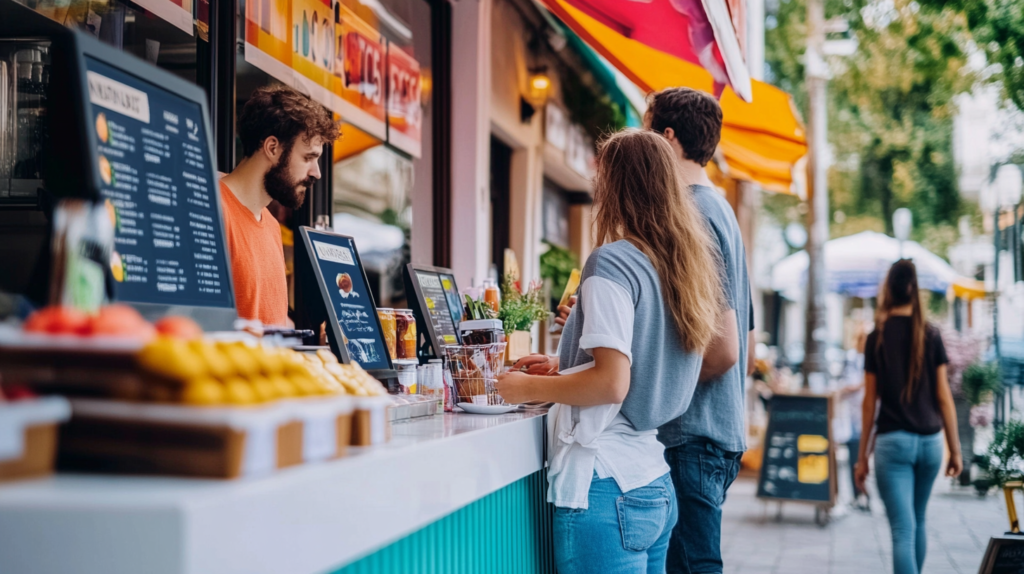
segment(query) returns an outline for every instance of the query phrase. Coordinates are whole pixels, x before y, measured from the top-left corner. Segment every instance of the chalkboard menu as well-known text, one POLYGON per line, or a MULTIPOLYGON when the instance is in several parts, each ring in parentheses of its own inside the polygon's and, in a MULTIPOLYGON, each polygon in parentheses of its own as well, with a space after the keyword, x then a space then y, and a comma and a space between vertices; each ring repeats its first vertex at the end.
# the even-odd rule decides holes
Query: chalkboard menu
POLYGON ((826 503, 833 503, 836 488, 835 473, 834 446, 831 442, 831 401, 829 397, 802 395, 785 395, 777 394, 772 397, 769 410, 769 421, 763 445, 763 458, 758 487, 758 497, 767 498, 826 503))
POLYGON ((407 292, 416 296, 410 298, 410 303, 416 315, 419 327, 418 331, 426 336, 431 349, 426 353, 432 356, 438 356, 443 346, 460 344, 458 325, 463 319, 463 308, 460 294, 453 273, 448 269, 408 264, 405 275, 407 292))
POLYGON ((1008 535, 991 538, 978 574, 1024 574, 1024 536, 1016 535, 1008 535))
POLYGON ((344 361, 354 360, 367 371, 380 371, 393 369, 386 346, 382 329, 354 241, 351 237, 305 227, 300 227, 303 246, 312 265, 327 313, 328 332, 334 352, 344 361))

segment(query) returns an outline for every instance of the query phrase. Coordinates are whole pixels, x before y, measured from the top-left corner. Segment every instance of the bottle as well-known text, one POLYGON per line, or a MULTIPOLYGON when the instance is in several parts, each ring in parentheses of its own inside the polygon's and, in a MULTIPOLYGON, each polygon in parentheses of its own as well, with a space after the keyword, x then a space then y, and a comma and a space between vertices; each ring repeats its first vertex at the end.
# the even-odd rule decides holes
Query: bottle
POLYGON ((500 290, 497 285, 493 280, 488 280, 485 282, 484 295, 484 301, 490 305, 495 313, 498 313, 500 308, 500 290))
POLYGON ((431 396, 439 401, 437 404, 437 413, 444 413, 444 387, 442 367, 443 359, 431 359, 428 363, 430 371, 429 379, 430 381, 431 396))
POLYGON ((453 412, 455 404, 454 382, 451 371, 446 361, 443 368, 444 396, 444 412, 453 412))

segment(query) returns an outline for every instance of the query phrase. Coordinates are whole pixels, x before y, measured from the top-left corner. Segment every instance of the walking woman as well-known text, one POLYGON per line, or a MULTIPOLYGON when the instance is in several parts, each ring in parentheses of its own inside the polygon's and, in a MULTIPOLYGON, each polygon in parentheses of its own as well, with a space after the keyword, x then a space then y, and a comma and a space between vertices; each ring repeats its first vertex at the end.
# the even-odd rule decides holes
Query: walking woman
POLYGON ((715 335, 718 317, 724 306, 714 243, 693 200, 680 180, 670 143, 658 133, 630 129, 614 134, 598 150, 595 201, 598 246, 584 265, 579 299, 564 325, 559 354, 560 375, 536 376, 514 371, 499 378, 497 392, 511 404, 534 400, 556 403, 548 415, 549 455, 548 500, 555 505, 554 536, 556 565, 560 574, 608 572, 663 574, 671 532, 678 518, 675 493, 656 428, 681 415, 688 407, 698 380, 703 352, 715 335))
MULTIPOLYGON (((920 574, 925 559, 927 540, 925 521, 927 502, 943 460, 943 429, 950 456, 945 475, 952 477, 958 476, 963 468, 953 399, 947 377, 947 356, 938 330, 925 322, 920 299, 915 264, 904 259, 896 262, 890 269, 879 301, 875 331, 868 336, 865 347, 865 395, 863 405, 863 429, 870 429, 877 424, 877 436, 874 456, 877 487, 885 506, 892 534, 894 574, 920 574), (876 421, 876 399, 880 404, 876 421)), ((863 492, 869 470, 870 440, 866 436, 861 442, 856 472, 856 484, 863 492)))

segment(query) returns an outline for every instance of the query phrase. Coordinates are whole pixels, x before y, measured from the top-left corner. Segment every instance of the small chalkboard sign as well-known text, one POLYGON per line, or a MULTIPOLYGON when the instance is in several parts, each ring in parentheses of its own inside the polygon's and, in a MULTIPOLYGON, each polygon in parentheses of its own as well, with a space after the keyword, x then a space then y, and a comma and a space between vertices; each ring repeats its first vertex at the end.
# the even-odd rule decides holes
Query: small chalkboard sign
POLYGON ((979 570, 977 574, 1024 574, 1024 536, 1015 535, 991 537, 979 570))
POLYGON ((407 264, 404 275, 407 293, 415 294, 409 300, 417 321, 417 331, 421 336, 422 343, 418 347, 418 355, 422 362, 441 355, 443 346, 460 344, 461 340, 458 327, 463 318, 463 309, 462 300, 453 274, 450 269, 411 264, 407 264))
POLYGON ((829 396, 775 394, 772 398, 769 409, 769 420, 763 446, 763 457, 758 486, 758 497, 762 498, 814 503, 827 506, 833 506, 836 494, 835 451, 831 438, 832 404, 829 396))
POLYGON ((354 241, 351 237, 307 227, 299 227, 305 257, 297 255, 296 260, 303 275, 313 274, 319 292, 317 297, 311 294, 309 304, 319 312, 307 311, 317 324, 326 319, 328 339, 332 350, 341 362, 355 361, 372 375, 381 380, 396 377, 374 301, 354 241))

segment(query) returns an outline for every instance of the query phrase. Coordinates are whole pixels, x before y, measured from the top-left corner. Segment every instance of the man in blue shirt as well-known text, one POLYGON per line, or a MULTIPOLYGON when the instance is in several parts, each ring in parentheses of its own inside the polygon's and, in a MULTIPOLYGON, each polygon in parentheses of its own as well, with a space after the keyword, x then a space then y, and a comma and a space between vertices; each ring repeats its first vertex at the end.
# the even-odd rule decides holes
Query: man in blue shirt
POLYGON ((720 546, 722 505, 727 490, 737 476, 745 443, 745 378, 753 365, 749 355, 754 324, 751 294, 744 246, 737 219, 725 198, 715 190, 704 169, 712 157, 721 137, 722 111, 717 101, 706 93, 686 88, 671 88, 649 95, 645 126, 664 135, 676 151, 680 170, 717 241, 722 259, 722 282, 729 308, 722 316, 719 336, 706 352, 698 385, 690 407, 684 415, 660 428, 658 438, 665 446, 679 505, 679 519, 672 536, 667 565, 668 573, 701 574, 721 573, 723 569, 720 546))

